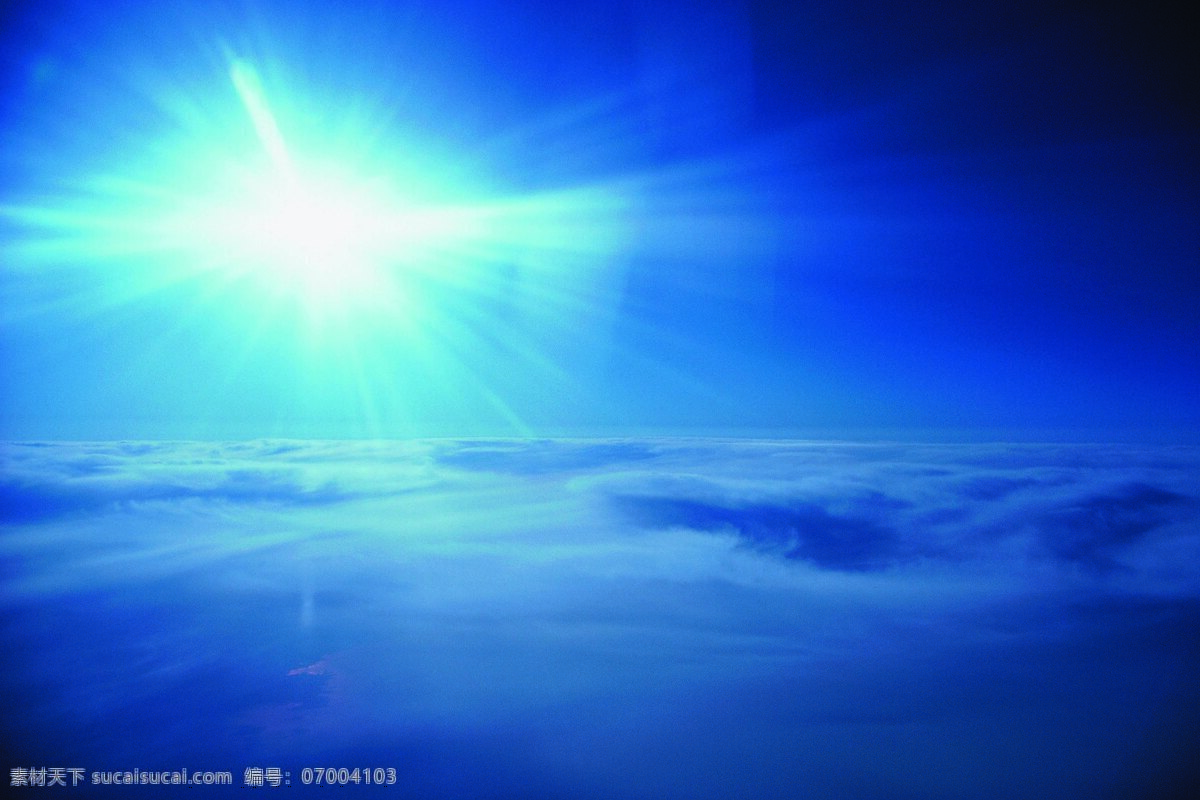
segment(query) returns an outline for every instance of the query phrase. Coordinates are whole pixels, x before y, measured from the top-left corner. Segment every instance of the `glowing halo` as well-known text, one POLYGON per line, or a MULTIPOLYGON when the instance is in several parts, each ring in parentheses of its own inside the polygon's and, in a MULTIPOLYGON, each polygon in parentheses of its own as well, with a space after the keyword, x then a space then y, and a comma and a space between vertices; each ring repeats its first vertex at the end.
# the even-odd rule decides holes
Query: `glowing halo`
POLYGON ((93 84, 65 86, 40 121, 64 141, 58 152, 29 143, 9 161, 22 161, 22 180, 8 185, 0 202, 5 291, 39 291, 44 305, 27 300, 0 308, 0 322, 68 309, 88 323, 146 332, 144 350, 129 354, 149 371, 191 362, 193 353, 209 358, 206 374, 218 382, 241 374, 300 419, 345 415, 362 420, 369 431, 400 428, 419 415, 468 420, 485 413, 522 432, 524 423, 508 402, 542 384, 569 393, 568 364, 597 361, 618 311, 625 261, 617 256, 641 224, 642 196, 659 176, 607 169, 577 180, 496 177, 490 159, 505 160, 499 176, 545 158, 532 139, 527 152, 512 140, 496 151, 483 145, 463 153, 392 109, 400 96, 371 85, 372 76, 330 64, 319 79, 288 70, 278 54, 248 59, 219 46, 210 49, 214 71, 164 68, 157 59, 137 84, 97 85, 84 104, 64 117, 74 93, 93 84), (332 76, 362 82, 361 97, 334 93, 322 82, 332 76), (143 116, 106 113, 123 102, 143 116))

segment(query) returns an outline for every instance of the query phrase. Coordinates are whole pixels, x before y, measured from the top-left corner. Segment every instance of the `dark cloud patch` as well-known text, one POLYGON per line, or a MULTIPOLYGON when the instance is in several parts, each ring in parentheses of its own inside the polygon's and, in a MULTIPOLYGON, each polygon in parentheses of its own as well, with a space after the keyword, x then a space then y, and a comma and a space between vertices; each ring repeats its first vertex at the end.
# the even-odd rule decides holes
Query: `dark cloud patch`
POLYGON ((11 523, 39 522, 77 514, 120 510, 139 503, 184 501, 190 499, 249 504, 276 504, 302 506, 324 505, 351 500, 360 495, 343 489, 331 480, 315 486, 306 486, 293 475, 252 469, 229 470, 216 480, 208 483, 173 481, 157 482, 135 478, 99 481, 79 480, 51 481, 28 477, 7 477, 0 480, 0 521, 11 523))
POLYGON ((584 471, 621 463, 647 461, 659 455, 659 449, 645 442, 626 441, 514 440, 513 441, 449 442, 434 449, 434 459, 443 465, 463 469, 521 475, 534 475, 584 471))
POLYGON ((1093 568, 1108 569, 1118 566, 1116 558, 1123 549, 1139 541, 1146 535, 1173 519, 1173 512, 1191 504, 1190 499, 1183 495, 1145 484, 1130 484, 1106 494, 1095 495, 1049 514, 1040 521, 1041 540, 1044 547, 1058 558, 1093 568))
POLYGON ((360 496, 357 492, 343 490, 336 481, 328 480, 316 486, 305 486, 293 476, 250 469, 228 471, 226 478, 220 485, 196 494, 202 497, 210 497, 236 502, 280 502, 298 505, 322 505, 348 501, 360 496))
POLYGON ((1003 499, 1023 489, 1044 484, 1042 482, 1028 478, 1016 478, 993 476, 981 476, 964 481, 960 488, 963 495, 971 500, 993 501, 1003 499))
MULTIPOLYGON (((1045 478, 1045 470, 1076 472, 1143 469, 1185 470, 1190 471, 1196 468, 1196 449, 1188 445, 1165 447, 1107 444, 1023 444, 1012 443, 962 446, 935 446, 908 449, 929 458, 950 458, 958 468, 979 468, 998 474, 1036 474, 1040 480, 1045 478)), ((895 455, 902 455, 906 450, 901 450, 895 455)))
POLYGON ((88 510, 93 510, 106 504, 98 492, 88 489, 74 489, 60 485, 32 483, 6 478, 0 481, 0 523, 21 523, 41 521, 88 510))
POLYGON ((122 455, 144 457, 157 455, 173 456, 177 449, 176 444, 169 442, 155 442, 139 441, 137 442, 118 442, 115 446, 116 451, 122 455))
MULTIPOLYGON (((623 496, 614 499, 616 503, 640 524, 655 527, 683 527, 706 532, 733 531, 750 546, 794 560, 809 561, 823 568, 851 571, 878 570, 919 555, 919 550, 901 537, 895 529, 866 517, 836 514, 815 503, 772 504, 768 503, 729 505, 682 498, 623 496)), ((885 506, 897 504, 892 498, 878 496, 872 502, 885 506)))
POLYGON ((120 460, 112 457, 100 455, 86 455, 77 458, 63 461, 60 467, 64 474, 73 477, 86 477, 116 473, 121 469, 122 464, 120 460))
POLYGON ((273 442, 264 445, 261 454, 265 456, 275 456, 303 452, 303 448, 301 444, 297 442, 273 442))

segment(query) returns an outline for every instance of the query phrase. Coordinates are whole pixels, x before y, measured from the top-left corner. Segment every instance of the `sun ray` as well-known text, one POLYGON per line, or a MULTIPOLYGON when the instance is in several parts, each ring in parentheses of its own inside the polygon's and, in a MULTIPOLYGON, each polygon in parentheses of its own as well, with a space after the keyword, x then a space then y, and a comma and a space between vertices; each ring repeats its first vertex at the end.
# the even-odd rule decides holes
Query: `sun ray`
POLYGON ((164 120, 162 127, 123 131, 127 138, 46 173, 44 187, 24 198, 6 195, 0 221, 17 231, 3 246, 19 269, 62 271, 82 310, 136 319, 139 307, 175 306, 170 342, 160 343, 162 359, 174 347, 219 347, 230 393, 248 379, 278 386, 280 416, 292 405, 305 417, 353 413, 369 431, 382 432, 389 421, 485 416, 521 433, 531 429, 520 408, 539 382, 547 388, 534 406, 569 397, 581 365, 598 370, 619 316, 630 255, 668 217, 685 222, 700 185, 710 180, 603 161, 625 145, 585 130, 599 115, 613 130, 634 126, 619 113, 628 104, 604 101, 548 112, 549 124, 527 119, 462 155, 404 128, 406 115, 369 92, 332 96, 320 81, 263 52, 213 45, 211 82, 185 74, 140 72, 138 89, 164 120), (555 152, 604 168, 572 174, 518 175, 530 153, 565 126, 567 136, 555 152), (492 172, 487 160, 512 159, 492 172))
POLYGON ((252 66, 243 61, 233 60, 230 69, 230 76, 243 106, 250 117, 257 135, 272 163, 284 173, 291 173, 291 164, 289 154, 276 120, 268 104, 259 79, 252 66))

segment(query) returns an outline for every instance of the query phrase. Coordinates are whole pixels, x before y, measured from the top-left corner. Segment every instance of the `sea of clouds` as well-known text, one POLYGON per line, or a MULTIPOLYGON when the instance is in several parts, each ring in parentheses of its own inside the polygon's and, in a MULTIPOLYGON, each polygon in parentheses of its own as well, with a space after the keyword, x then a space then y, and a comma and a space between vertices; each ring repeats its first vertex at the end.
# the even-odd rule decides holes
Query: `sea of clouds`
POLYGON ((0 489, 3 748, 9 766, 231 770, 239 793, 245 767, 306 767, 396 767, 392 797, 581 798, 923 798, 1168 797, 1192 784, 1200 719, 1200 449, 1183 446, 833 443, 694 439, 5 444, 0 489))

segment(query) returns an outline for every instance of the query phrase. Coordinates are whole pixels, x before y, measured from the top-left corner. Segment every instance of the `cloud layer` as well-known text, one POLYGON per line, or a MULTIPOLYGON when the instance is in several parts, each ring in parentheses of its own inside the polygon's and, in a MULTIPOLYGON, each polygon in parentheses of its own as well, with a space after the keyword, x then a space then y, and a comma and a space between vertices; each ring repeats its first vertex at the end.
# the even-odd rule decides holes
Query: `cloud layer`
POLYGON ((645 439, 367 442, 7 444, 0 487, 4 694, 20 699, 3 712, 4 747, 12 765, 220 769, 254 766, 396 766, 403 789, 424 797, 975 797, 1164 796, 1194 778, 1186 745, 1200 729, 1200 697, 1194 688, 1200 604, 1200 452, 1193 448, 1061 445, 926 445, 645 439))

